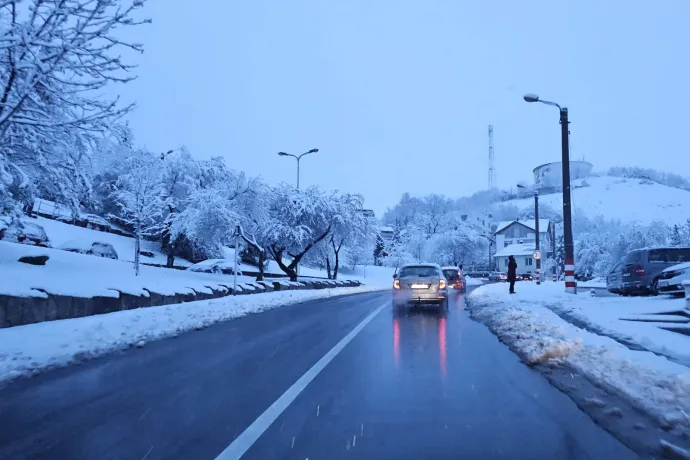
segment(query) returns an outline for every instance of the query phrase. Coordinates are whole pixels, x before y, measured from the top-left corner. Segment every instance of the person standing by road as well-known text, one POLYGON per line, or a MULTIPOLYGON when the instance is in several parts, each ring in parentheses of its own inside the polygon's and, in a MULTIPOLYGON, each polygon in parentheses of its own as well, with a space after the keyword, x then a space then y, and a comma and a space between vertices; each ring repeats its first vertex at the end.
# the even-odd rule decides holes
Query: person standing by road
POLYGON ((509 258, 507 277, 507 281, 509 282, 509 294, 515 294, 514 287, 516 280, 517 274, 516 276, 517 265, 516 261, 512 255, 509 258))

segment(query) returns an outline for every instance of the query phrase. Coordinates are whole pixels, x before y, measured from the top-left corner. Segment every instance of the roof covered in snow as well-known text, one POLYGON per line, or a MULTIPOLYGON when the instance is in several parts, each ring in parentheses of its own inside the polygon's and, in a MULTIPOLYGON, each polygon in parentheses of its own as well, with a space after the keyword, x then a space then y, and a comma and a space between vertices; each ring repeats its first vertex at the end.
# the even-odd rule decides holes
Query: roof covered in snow
POLYGON ((519 256, 532 255, 535 249, 534 244, 512 244, 502 249, 495 254, 495 257, 507 257, 511 255, 514 256, 519 256))
MULTIPOLYGON (((529 220, 523 220, 503 221, 499 223, 494 233, 498 233, 505 229, 509 226, 514 223, 518 223, 523 225, 533 230, 535 229, 535 222, 533 218, 529 220)), ((547 219, 539 219, 540 233, 545 232, 551 222, 547 219)))

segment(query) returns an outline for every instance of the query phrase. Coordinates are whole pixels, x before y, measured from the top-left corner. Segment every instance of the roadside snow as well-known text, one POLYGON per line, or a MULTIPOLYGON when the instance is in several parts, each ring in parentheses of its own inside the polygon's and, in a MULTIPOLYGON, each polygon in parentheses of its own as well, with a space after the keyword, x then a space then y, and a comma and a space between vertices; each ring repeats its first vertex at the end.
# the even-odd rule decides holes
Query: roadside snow
POLYGON ((467 286, 480 286, 484 284, 484 283, 481 279, 473 278, 468 276, 467 278, 466 276, 466 282, 467 286))
MULTIPOLYGON (((532 283, 520 283, 516 289, 518 293, 510 296, 504 284, 489 285, 478 288, 468 296, 469 308, 473 317, 487 324, 491 330, 529 363, 564 363, 594 382, 618 393, 665 425, 681 431, 690 429, 690 368, 670 361, 666 358, 649 352, 631 350, 610 338, 585 331, 565 321, 550 309, 555 305, 597 306, 602 311, 608 307, 601 304, 602 299, 565 294, 562 283, 548 283, 538 286, 532 283)), ((664 339, 666 347, 675 348, 678 335, 689 346, 688 338, 662 330, 665 335, 654 336, 656 340, 664 339)))
POLYGON ((147 342, 177 335, 182 332, 203 328, 219 322, 280 307, 289 304, 349 294, 375 291, 381 289, 374 286, 304 291, 284 291, 245 296, 231 297, 180 304, 124 311, 101 315, 20 326, 0 330, 0 382, 54 367, 61 367, 80 360, 97 356, 128 347, 143 347, 147 342))

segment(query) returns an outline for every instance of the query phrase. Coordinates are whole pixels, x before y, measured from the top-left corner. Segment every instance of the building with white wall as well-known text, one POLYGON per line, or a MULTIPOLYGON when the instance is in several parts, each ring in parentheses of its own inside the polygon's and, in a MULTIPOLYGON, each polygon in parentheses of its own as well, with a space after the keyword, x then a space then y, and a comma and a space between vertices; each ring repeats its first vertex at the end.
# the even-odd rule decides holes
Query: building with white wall
MULTIPOLYGON (((494 233, 496 244, 495 263, 498 271, 507 272, 509 255, 514 256, 518 265, 517 274, 533 273, 537 268, 533 259, 533 254, 536 248, 535 220, 500 221, 494 233)), ((540 248, 543 260, 551 256, 551 222, 546 219, 539 219, 540 248)))

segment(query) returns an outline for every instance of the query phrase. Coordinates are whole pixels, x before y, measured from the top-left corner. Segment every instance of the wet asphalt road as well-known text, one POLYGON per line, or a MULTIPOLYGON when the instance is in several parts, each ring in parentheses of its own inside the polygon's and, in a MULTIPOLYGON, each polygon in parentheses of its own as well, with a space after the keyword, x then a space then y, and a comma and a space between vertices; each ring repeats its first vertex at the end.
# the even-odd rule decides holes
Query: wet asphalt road
POLYGON ((304 374, 371 313, 386 305, 323 369, 252 444, 242 458, 251 459, 569 459, 625 459, 637 457, 582 413, 569 398, 551 386, 541 375, 525 366, 483 326, 472 321, 463 309, 462 295, 443 316, 430 311, 394 316, 389 291, 309 302, 242 318, 82 364, 13 383, 0 390, 0 459, 137 459, 214 459, 304 374))

